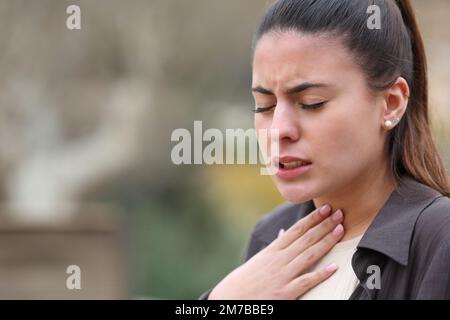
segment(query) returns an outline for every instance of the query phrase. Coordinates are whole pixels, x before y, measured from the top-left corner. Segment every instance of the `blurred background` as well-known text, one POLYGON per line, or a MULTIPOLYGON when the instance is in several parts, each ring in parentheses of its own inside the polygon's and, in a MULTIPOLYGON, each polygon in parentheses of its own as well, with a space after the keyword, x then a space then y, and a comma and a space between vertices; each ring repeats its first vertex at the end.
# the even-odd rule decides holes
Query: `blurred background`
MULTIPOLYGON (((252 228, 257 219, 284 201, 268 177, 260 175, 258 165, 174 165, 170 157, 172 148, 171 135, 176 128, 185 128, 192 132, 194 120, 203 120, 203 128, 253 128, 250 57, 252 35, 259 19, 271 1, 267 0, 132 0, 128 1, 110 0, 63 1, 59 0, 0 0, 0 298, 13 299, 22 298, 195 299, 204 291, 213 286, 240 263, 252 228), (68 30, 66 7, 74 4, 81 8, 81 30, 68 30), (81 290, 68 290, 66 268, 77 264, 81 270, 81 290)), ((448 168, 450 163, 450 38, 450 2, 446 0, 415 1, 415 5, 428 52, 433 128, 448 168)))

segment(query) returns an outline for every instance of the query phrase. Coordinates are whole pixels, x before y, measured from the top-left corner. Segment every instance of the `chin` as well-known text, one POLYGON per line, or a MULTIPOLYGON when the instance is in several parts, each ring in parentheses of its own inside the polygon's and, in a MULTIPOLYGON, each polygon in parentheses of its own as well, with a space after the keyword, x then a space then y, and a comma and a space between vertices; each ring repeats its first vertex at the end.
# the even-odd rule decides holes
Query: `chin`
POLYGON ((312 188, 306 184, 299 182, 296 183, 294 182, 289 183, 277 181, 276 185, 279 192, 286 200, 295 203, 302 203, 310 200, 314 198, 314 192, 312 188))

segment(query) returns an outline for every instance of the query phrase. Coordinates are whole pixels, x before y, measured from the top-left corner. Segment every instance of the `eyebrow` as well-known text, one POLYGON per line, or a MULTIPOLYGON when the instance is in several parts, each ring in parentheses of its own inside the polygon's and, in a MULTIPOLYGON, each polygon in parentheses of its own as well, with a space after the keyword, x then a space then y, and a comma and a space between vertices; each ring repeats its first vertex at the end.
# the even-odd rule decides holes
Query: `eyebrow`
MULTIPOLYGON (((308 89, 314 88, 318 88, 329 87, 329 85, 322 83, 311 83, 307 82, 296 86, 285 91, 288 95, 289 94, 299 93, 308 89)), ((271 91, 261 86, 257 86, 257 87, 252 88, 252 92, 256 92, 267 95, 273 95, 275 94, 271 91)))

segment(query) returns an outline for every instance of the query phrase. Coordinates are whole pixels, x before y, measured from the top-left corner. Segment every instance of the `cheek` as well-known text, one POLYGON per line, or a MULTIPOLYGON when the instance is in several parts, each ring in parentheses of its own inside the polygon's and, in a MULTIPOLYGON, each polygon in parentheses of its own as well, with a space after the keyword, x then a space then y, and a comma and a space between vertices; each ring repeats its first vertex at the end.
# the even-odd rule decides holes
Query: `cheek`
POLYGON ((272 123, 272 119, 270 115, 264 114, 256 114, 254 118, 254 122, 255 128, 256 130, 261 129, 268 129, 270 128, 272 123))
POLYGON ((263 128, 263 122, 261 118, 257 116, 256 115, 254 121, 255 129, 258 130, 259 130, 263 128))
MULTIPOLYGON (((261 132, 261 134, 263 133, 268 134, 271 124, 270 120, 267 117, 267 119, 261 116, 256 116, 254 122, 254 124, 256 132, 258 139, 259 139, 260 130, 265 130, 261 132)), ((270 138, 269 141, 270 143, 270 138)))
POLYGON ((335 175, 340 170, 344 171, 351 170, 358 168, 359 164, 363 165, 371 153, 369 149, 373 147, 373 140, 375 137, 372 131, 368 128, 367 117, 357 114, 350 114, 346 111, 345 114, 337 113, 331 116, 327 121, 323 121, 315 127, 316 134, 312 138, 312 147, 314 147, 314 155, 318 157, 318 164, 325 170, 329 172, 333 170, 335 175))

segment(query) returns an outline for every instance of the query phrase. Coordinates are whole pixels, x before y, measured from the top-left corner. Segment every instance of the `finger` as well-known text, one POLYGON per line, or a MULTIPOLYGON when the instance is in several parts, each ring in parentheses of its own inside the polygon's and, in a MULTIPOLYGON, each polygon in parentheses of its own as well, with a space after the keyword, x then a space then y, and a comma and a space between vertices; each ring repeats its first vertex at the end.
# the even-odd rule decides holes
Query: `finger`
POLYGON ((343 224, 339 224, 329 233, 323 238, 315 244, 310 247, 300 254, 294 259, 286 266, 287 274, 292 274, 294 278, 299 274, 307 270, 315 263, 333 248, 336 243, 343 237, 344 233, 344 229, 342 225, 343 224))
POLYGON ((310 229, 302 236, 293 242, 290 246, 286 248, 286 257, 295 257, 319 241, 335 228, 339 224, 343 221, 343 212, 340 210, 338 210, 329 217, 310 229))
POLYGON ((328 217, 331 212, 331 208, 329 205, 325 205, 313 211, 305 217, 298 221, 287 230, 285 231, 283 235, 278 238, 273 242, 272 242, 271 246, 277 249, 282 249, 288 246, 293 242, 300 237, 307 231, 328 217))
POLYGON ((333 263, 323 268, 310 273, 307 273, 300 276, 291 281, 287 287, 287 290, 291 296, 297 297, 297 299, 310 290, 327 279, 336 272, 339 266, 333 263))

